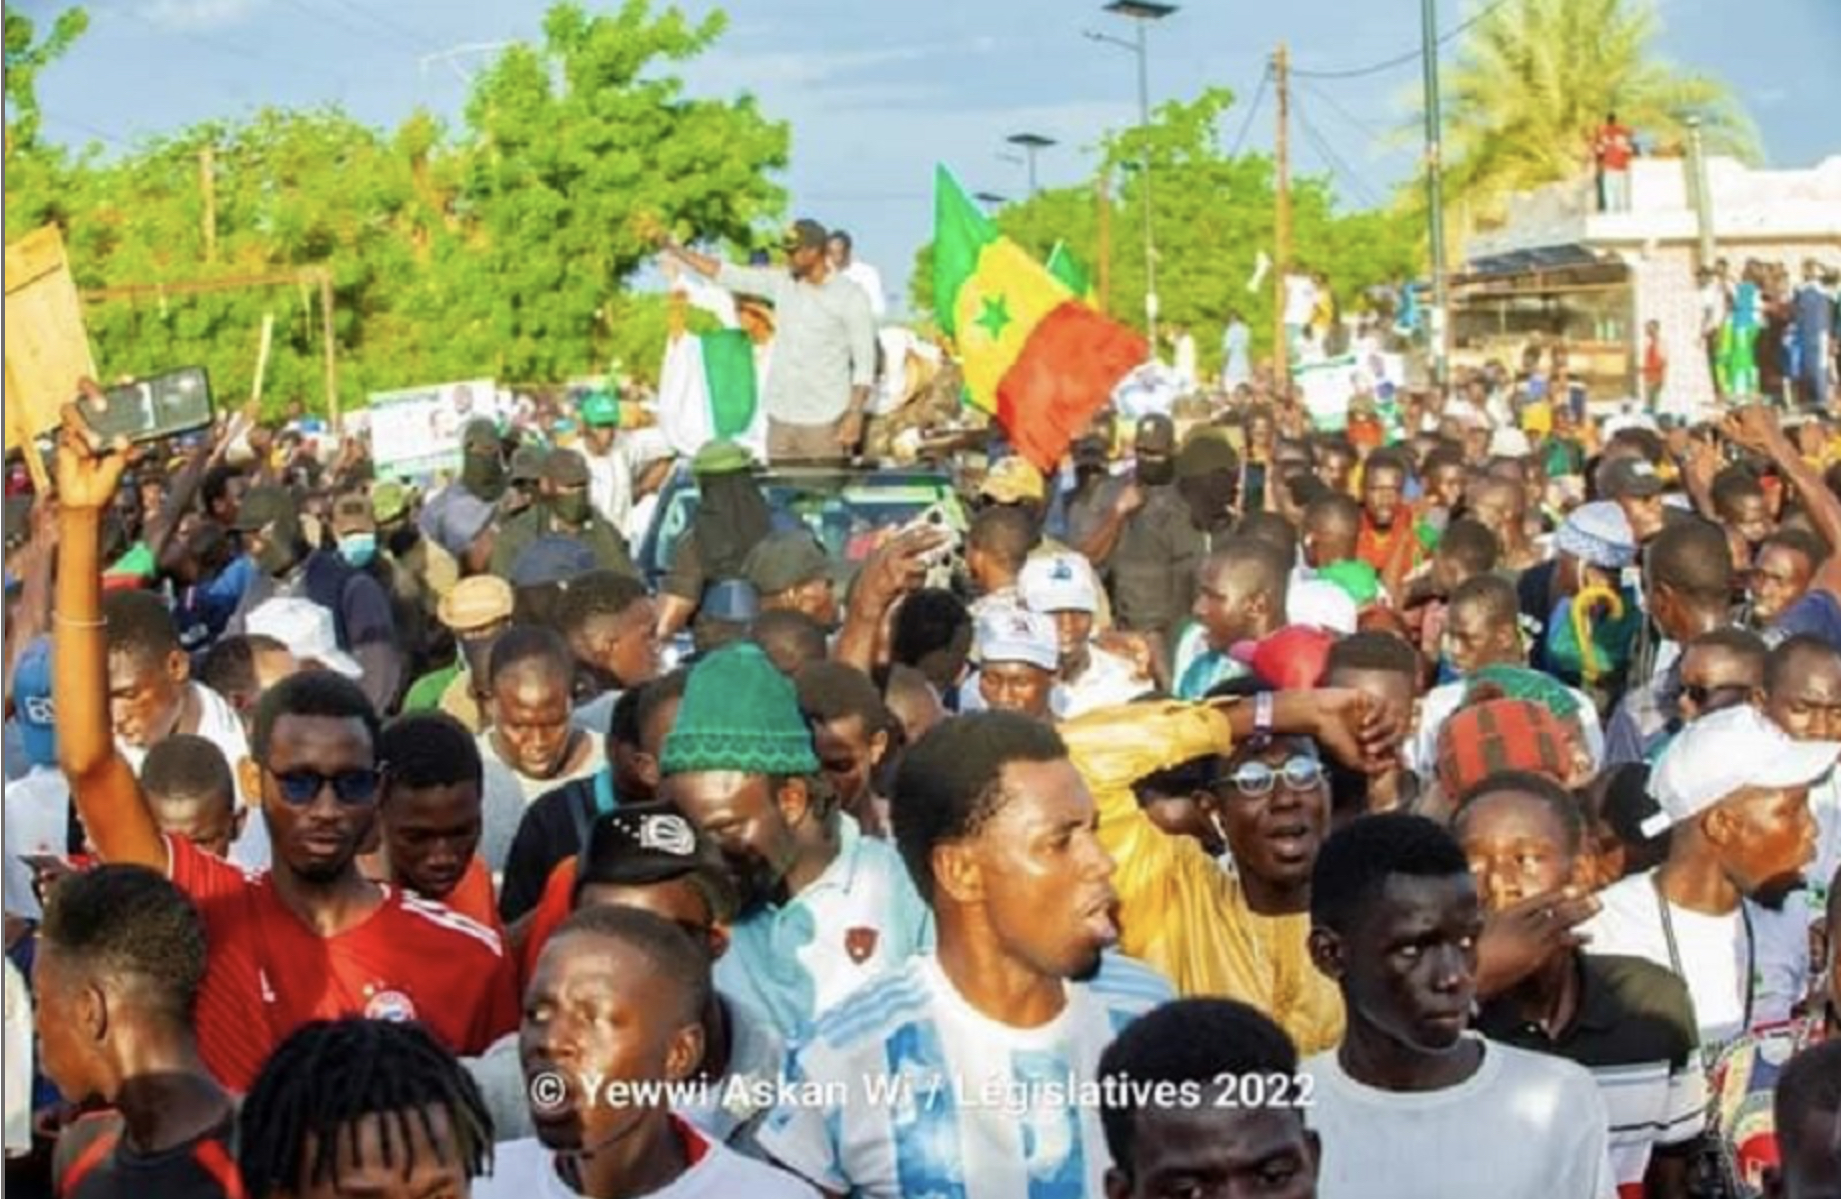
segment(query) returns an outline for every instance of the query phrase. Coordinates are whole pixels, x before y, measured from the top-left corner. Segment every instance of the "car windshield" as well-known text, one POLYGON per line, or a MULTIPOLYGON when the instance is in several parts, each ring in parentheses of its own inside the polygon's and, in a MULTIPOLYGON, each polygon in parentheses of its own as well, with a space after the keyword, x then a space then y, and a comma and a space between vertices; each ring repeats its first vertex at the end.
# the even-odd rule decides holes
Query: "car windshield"
MULTIPOLYGON (((887 530, 912 522, 936 504, 955 506, 949 480, 920 477, 798 480, 768 476, 761 483, 770 508, 779 522, 794 515, 819 538, 832 560, 858 566, 880 544, 887 530)), ((655 536, 649 539, 646 567, 655 576, 671 570, 680 544, 692 526, 700 500, 694 481, 687 480, 672 488, 661 500, 661 510, 653 524, 655 536)))

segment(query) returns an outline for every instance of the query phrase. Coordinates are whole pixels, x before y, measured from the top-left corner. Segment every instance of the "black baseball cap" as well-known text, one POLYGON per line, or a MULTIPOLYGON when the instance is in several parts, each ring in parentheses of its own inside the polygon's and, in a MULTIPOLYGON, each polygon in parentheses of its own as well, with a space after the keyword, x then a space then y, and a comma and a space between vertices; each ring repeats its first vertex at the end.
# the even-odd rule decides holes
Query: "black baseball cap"
POLYGON ((1643 458, 1619 458, 1604 465, 1600 474, 1600 491, 1607 499, 1632 498, 1646 498, 1661 494, 1665 486, 1654 466, 1643 458))
POLYGON ((1137 423, 1134 441, 1135 452, 1166 456, 1173 455, 1177 449, 1174 423, 1169 416, 1158 414, 1152 414, 1142 417, 1137 423))
POLYGON ((783 242, 783 249, 789 253, 802 249, 825 249, 830 238, 827 229, 820 223, 808 218, 795 221, 789 228, 783 242))
POLYGON ((645 803, 624 804, 598 817, 590 828, 586 849, 578 865, 576 896, 589 885, 647 886, 689 877, 704 894, 717 923, 732 920, 739 904, 734 885, 718 851, 677 808, 664 800, 645 803))

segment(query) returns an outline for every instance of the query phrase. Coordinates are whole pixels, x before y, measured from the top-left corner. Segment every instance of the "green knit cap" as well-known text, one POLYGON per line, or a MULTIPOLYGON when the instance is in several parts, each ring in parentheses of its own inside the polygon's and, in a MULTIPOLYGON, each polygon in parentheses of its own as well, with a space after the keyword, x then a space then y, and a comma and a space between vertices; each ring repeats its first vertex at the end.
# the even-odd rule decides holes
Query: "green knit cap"
POLYGON ((793 682, 774 666, 761 648, 752 642, 735 642, 710 654, 692 669, 676 720, 663 745, 660 767, 664 776, 711 771, 734 771, 753 775, 798 776, 815 774, 820 767, 793 682))
POLYGON ((1467 703, 1481 687, 1499 692, 1502 698, 1530 701, 1543 707, 1562 721, 1577 715, 1580 705, 1573 693, 1551 676, 1537 670, 1509 665, 1490 665, 1471 672, 1465 678, 1467 703))

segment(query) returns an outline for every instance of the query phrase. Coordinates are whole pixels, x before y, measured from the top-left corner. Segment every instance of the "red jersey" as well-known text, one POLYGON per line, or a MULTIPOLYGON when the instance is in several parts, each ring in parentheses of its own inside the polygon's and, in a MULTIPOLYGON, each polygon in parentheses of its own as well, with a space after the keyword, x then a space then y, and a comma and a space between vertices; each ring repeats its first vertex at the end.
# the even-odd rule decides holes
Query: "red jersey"
POLYGON ((482 858, 475 854, 459 882, 443 902, 450 909, 494 931, 504 942, 505 930, 498 912, 491 874, 482 858))
POLYGON ((422 1022, 438 1040, 460 1055, 477 1055, 520 1022, 514 967, 497 933, 441 905, 383 883, 384 903, 358 926, 332 937, 322 937, 300 921, 279 899, 268 871, 248 872, 200 852, 186 839, 167 836, 171 878, 198 906, 205 925, 209 957, 196 1015, 204 1063, 228 1089, 245 1092, 273 1048, 292 1031, 309 1021, 347 1016, 422 1022))
POLYGON ((573 895, 577 874, 577 858, 573 855, 557 864, 548 878, 539 902, 530 914, 521 963, 521 978, 527 983, 534 973, 537 960, 548 939, 571 916, 573 895))

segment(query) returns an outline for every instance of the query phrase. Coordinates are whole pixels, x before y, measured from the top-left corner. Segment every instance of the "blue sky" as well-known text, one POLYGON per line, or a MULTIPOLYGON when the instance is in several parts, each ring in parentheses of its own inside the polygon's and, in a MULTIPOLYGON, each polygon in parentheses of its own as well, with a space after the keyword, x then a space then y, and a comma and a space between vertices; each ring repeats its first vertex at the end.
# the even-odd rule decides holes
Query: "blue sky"
MULTIPOLYGON (((717 96, 752 91, 770 114, 792 121, 793 161, 787 176, 794 211, 855 232, 860 253, 899 287, 931 222, 930 178, 934 161, 950 163, 969 187, 1020 197, 1026 189, 1023 166, 1000 160, 1007 134, 1028 130, 1060 141, 1039 159, 1042 186, 1069 184, 1087 176, 1101 132, 1136 119, 1134 56, 1082 37, 1086 29, 1130 37, 1128 23, 1100 11, 1101 0, 726 0, 731 27, 715 51, 685 72, 694 91, 717 96)), ((76 144, 99 139, 113 145, 262 106, 337 103, 368 123, 392 126, 419 105, 456 118, 466 90, 456 71, 478 66, 477 55, 424 65, 423 56, 456 47, 537 38, 545 0, 90 0, 91 31, 40 79, 47 135, 76 144)), ((1661 0, 1663 55, 1728 79, 1751 109, 1773 165, 1801 168, 1841 148, 1841 0, 1661 0)), ((1224 120, 1223 138, 1234 140, 1273 46, 1288 38, 1295 67, 1331 71, 1368 65, 1413 50, 1420 34, 1418 0, 1193 0, 1152 31, 1152 102, 1226 84, 1242 99, 1224 120)), ((1299 169, 1315 172, 1338 160, 1338 190, 1354 204, 1380 194, 1412 168, 1412 148, 1383 141, 1418 94, 1417 63, 1359 79, 1312 82, 1299 91, 1298 107, 1329 152, 1299 137, 1299 169)), ((1248 146, 1269 148, 1273 135, 1269 95, 1249 131, 1248 146)), ((1478 0, 1440 0, 1441 29, 1463 20, 1478 0)), ((20 12, 48 19, 66 0, 12 0, 20 12)), ((693 16, 715 7, 713 0, 682 0, 693 16)))

